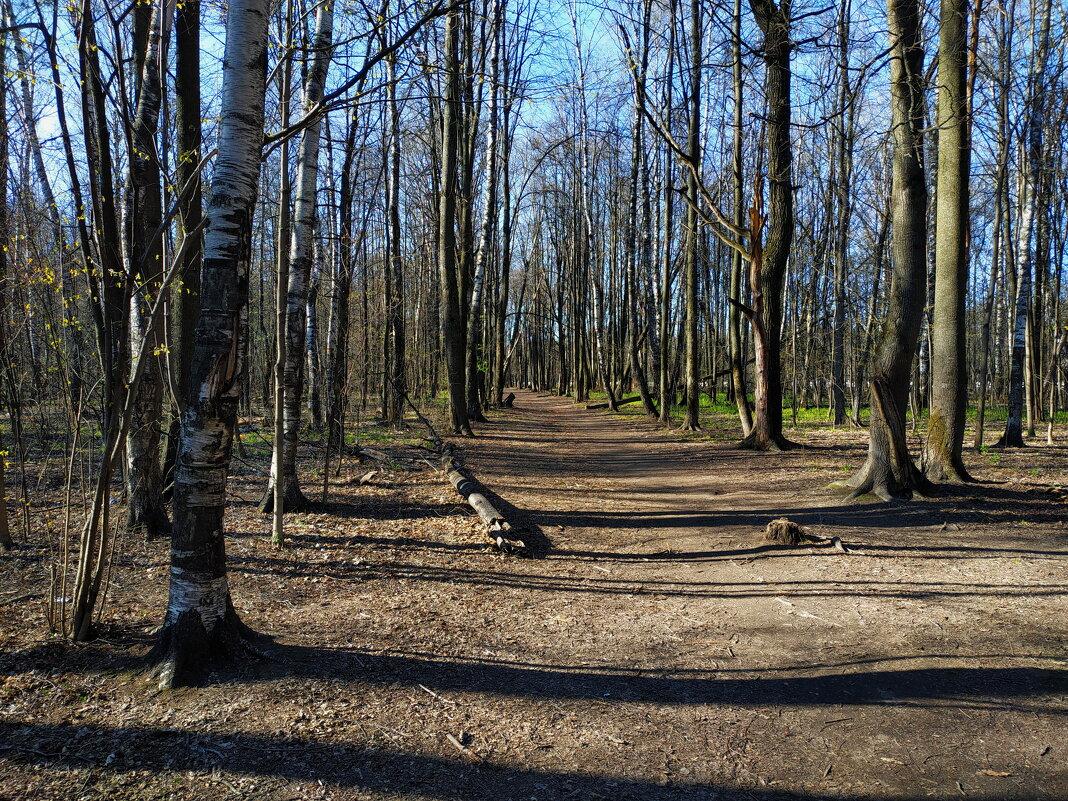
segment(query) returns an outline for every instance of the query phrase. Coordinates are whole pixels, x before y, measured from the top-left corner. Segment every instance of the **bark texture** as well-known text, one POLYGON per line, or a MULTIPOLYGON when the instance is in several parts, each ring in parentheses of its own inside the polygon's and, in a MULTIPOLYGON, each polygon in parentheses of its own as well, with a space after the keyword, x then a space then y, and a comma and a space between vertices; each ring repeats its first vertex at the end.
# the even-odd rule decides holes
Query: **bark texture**
POLYGON ((228 10, 218 151, 209 206, 202 278, 203 294, 194 340, 190 388, 183 413, 179 454, 176 466, 169 597, 164 625, 151 658, 158 666, 160 684, 170 686, 190 683, 221 662, 244 658, 252 633, 239 621, 230 599, 225 562, 224 514, 232 445, 244 365, 239 346, 247 301, 251 232, 263 137, 264 93, 266 72, 268 4, 265 0, 234 0, 228 10))
POLYGON ((968 270, 970 148, 968 133, 967 86, 966 0, 942 0, 938 62, 938 158, 934 268, 934 319, 932 332, 931 389, 931 407, 923 465, 925 474, 929 480, 962 482, 972 480, 962 459, 967 393, 965 316, 968 270))
POLYGON ((893 226, 891 249, 893 273, 887 317, 873 363, 872 414, 869 426, 869 450, 865 465, 845 484, 853 489, 852 498, 871 492, 884 499, 911 497, 914 491, 924 489, 927 483, 909 456, 905 436, 905 415, 914 359, 919 338, 926 288, 927 193, 924 173, 921 131, 924 125, 924 103, 923 52, 920 37, 920 12, 916 0, 890 0, 888 7, 892 112, 893 154, 891 211, 893 226))

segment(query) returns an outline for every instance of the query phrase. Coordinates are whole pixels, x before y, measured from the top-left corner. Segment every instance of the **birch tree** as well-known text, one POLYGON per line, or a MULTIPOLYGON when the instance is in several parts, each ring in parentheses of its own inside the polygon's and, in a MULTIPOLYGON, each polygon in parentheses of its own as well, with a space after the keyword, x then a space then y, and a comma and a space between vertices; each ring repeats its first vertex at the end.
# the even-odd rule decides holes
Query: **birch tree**
POLYGON ((175 479, 169 595, 164 623, 152 654, 161 686, 184 685, 219 663, 244 658, 253 634, 240 620, 231 601, 226 569, 224 519, 232 446, 243 369, 239 344, 247 302, 252 225, 262 152, 267 49, 268 0, 232 0, 227 13, 218 149, 207 214, 200 309, 193 344, 191 379, 183 415, 175 479))

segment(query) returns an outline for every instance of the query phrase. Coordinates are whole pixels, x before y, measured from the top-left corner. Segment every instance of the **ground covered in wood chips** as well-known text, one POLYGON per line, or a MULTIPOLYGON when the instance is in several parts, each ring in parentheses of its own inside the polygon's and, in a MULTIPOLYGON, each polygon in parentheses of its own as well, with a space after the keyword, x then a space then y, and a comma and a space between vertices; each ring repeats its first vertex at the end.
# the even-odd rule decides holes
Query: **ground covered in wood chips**
POLYGON ((228 542, 234 602, 247 624, 276 638, 267 660, 212 677, 205 687, 162 693, 134 672, 165 607, 166 545, 123 540, 100 639, 81 646, 50 638, 44 622, 47 549, 34 541, 0 558, 0 799, 621 799, 1068 799, 1068 597, 1066 590, 1068 451, 1062 444, 967 458, 982 483, 914 502, 846 504, 826 485, 861 466, 864 431, 790 430, 807 448, 769 456, 735 451, 728 432, 685 437, 640 419, 579 408, 566 399, 520 391, 515 404, 462 444, 465 460, 523 532, 535 558, 503 556, 486 549, 483 529, 419 449, 394 441, 379 475, 362 487, 357 478, 376 465, 346 464, 321 510, 289 519, 290 546, 279 552, 268 543, 269 522, 254 510, 264 478, 239 462, 228 542), (823 537, 839 536, 853 553, 843 555, 826 546, 778 547, 760 542, 765 524, 784 515, 823 537))

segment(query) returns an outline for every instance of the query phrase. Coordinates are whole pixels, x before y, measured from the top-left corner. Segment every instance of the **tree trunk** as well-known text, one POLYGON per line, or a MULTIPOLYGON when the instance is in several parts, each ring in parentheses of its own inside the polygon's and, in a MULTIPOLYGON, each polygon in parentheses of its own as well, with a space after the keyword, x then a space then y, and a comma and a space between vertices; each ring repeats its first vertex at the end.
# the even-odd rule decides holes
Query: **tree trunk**
POLYGON ((174 309, 170 347, 172 392, 176 405, 171 421, 163 470, 165 488, 173 482, 173 474, 180 432, 180 418, 189 384, 192 354, 193 331, 198 317, 200 300, 200 274, 203 236, 200 226, 203 215, 202 186, 199 167, 202 142, 200 75, 200 0, 189 0, 176 7, 175 30, 175 65, 176 131, 179 151, 175 169, 179 191, 178 201, 180 229, 183 237, 194 237, 195 241, 185 246, 172 297, 174 309))
POLYGON ((687 189, 685 287, 685 368, 686 410, 682 425, 682 430, 693 431, 700 429, 699 408, 700 402, 698 336, 698 258, 699 246, 697 205, 698 201, 698 174, 701 162, 700 141, 700 112, 702 60, 701 0, 691 0, 691 84, 690 111, 688 129, 688 155, 692 164, 687 176, 687 189))
MULTIPOLYGON (((728 333, 731 390, 738 414, 743 436, 748 436, 753 427, 753 419, 747 391, 745 364, 746 360, 742 345, 740 308, 743 270, 743 260, 741 252, 732 249, 729 292, 728 333)), ((741 0, 734 0, 734 9, 732 39, 734 101, 733 118, 733 162, 732 169, 734 200, 733 222, 739 229, 745 225, 744 214, 743 90, 741 42, 741 0)))
POLYGON ((1036 48, 1029 78, 1029 112, 1024 121, 1024 155, 1020 160, 1020 214, 1016 260, 1016 292, 1009 382, 1008 417, 1005 430, 997 447, 1024 447, 1022 426, 1025 396, 1024 383, 1028 319, 1031 301, 1032 257, 1031 249, 1043 154, 1043 131, 1045 124, 1046 71, 1050 33, 1051 0, 1045 0, 1041 6, 1036 48))
POLYGON ((444 51, 446 82, 442 126, 442 146, 439 212, 438 264, 442 291, 442 338, 446 362, 448 401, 448 430, 453 434, 472 434, 467 412, 465 392, 465 355, 456 241, 459 127, 461 110, 459 63, 459 35, 461 23, 461 12, 457 6, 446 14, 444 51))
POLYGON ((893 151, 892 208, 893 231, 891 248, 893 276, 890 286, 889 307, 873 365, 872 415, 869 427, 869 449, 867 459, 860 471, 845 483, 853 489, 852 498, 871 492, 882 498, 910 497, 914 491, 923 489, 927 483, 909 457, 905 435, 905 412, 921 325, 926 289, 927 198, 921 133, 924 125, 923 51, 920 36, 920 13, 917 0, 888 0, 890 51, 893 151))
POLYGON ((151 658, 159 664, 160 685, 175 686, 188 683, 222 662, 243 658, 250 632, 239 620, 230 599, 225 560, 224 517, 227 481, 243 368, 238 346, 247 298, 252 222, 262 149, 268 10, 266 0, 232 0, 228 10, 218 147, 205 240, 202 301, 194 341, 191 381, 182 422, 180 451, 176 469, 169 597, 166 618, 151 658))
POLYGON ((792 148, 790 136, 791 101, 791 0, 782 0, 778 6, 771 0, 750 0, 751 9, 764 36, 762 55, 765 64, 768 117, 765 132, 765 146, 769 187, 767 221, 768 231, 759 272, 753 274, 753 313, 761 318, 759 326, 753 318, 756 373, 754 423, 752 431, 742 440, 739 447, 757 450, 779 450, 792 446, 783 435, 780 340, 781 336, 783 283, 793 237, 794 222, 793 193, 791 178, 792 148))
MULTIPOLYGON (((290 251, 285 332, 284 438, 274 446, 282 448, 281 477, 285 512, 304 511, 312 506, 300 487, 297 471, 297 454, 302 416, 308 288, 314 253, 317 181, 322 116, 316 115, 303 131, 298 149, 296 190, 290 251)), ((319 4, 316 15, 316 30, 311 49, 312 56, 305 79, 303 109, 305 114, 312 112, 322 101, 328 67, 332 51, 333 3, 325 0, 319 4)), ((275 505, 274 484, 278 477, 273 476, 260 506, 261 512, 270 513, 275 505)))
POLYGON ((969 191, 971 148, 968 140, 967 77, 967 0, 942 0, 938 62, 938 161, 936 202, 934 319, 932 332, 931 389, 931 407, 923 466, 928 480, 962 482, 972 480, 962 460, 967 396, 965 295, 968 281, 969 191))

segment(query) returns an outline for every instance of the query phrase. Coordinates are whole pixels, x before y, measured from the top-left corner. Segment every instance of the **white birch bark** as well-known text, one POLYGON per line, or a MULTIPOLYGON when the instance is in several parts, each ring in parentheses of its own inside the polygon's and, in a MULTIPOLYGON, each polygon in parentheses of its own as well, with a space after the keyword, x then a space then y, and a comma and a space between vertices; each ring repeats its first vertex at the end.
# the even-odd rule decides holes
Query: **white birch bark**
POLYGON ((162 661, 161 684, 172 685, 187 681, 189 671, 206 668, 209 659, 221 656, 217 647, 245 633, 230 602, 225 563, 224 512, 230 456, 244 366, 239 345, 247 300, 252 219, 258 183, 263 136, 264 94, 266 73, 268 0, 232 0, 228 10, 217 159, 212 184, 204 246, 201 307, 195 334, 191 380, 182 420, 180 446, 175 473, 174 506, 175 517, 170 564, 170 588, 165 623, 156 652, 162 661))
MULTIPOLYGON (((307 332, 307 307, 308 285, 314 253, 314 236, 316 213, 316 195, 322 116, 318 115, 304 128, 298 150, 297 171, 289 270, 286 342, 283 452, 281 461, 284 502, 284 511, 298 511, 310 505, 300 488, 296 468, 296 459, 302 413, 302 399, 304 376, 304 349, 307 332)), ((316 32, 311 45, 312 56, 308 69, 304 88, 303 111, 308 114, 316 110, 323 99, 327 72, 332 52, 333 3, 327 0, 319 4, 316 15, 316 32)))

